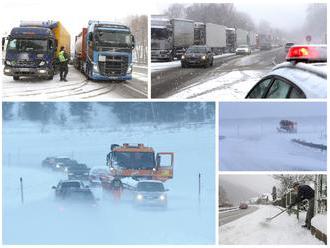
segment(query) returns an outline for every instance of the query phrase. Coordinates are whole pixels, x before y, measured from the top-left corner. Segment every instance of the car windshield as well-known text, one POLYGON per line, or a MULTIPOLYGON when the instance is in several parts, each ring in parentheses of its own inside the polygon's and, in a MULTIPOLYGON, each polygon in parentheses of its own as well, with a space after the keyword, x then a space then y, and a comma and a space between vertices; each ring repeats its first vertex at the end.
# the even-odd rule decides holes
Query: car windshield
POLYGON ((102 47, 102 45, 104 45, 116 47, 131 47, 132 45, 132 41, 131 36, 129 32, 115 31, 101 30, 97 30, 96 33, 96 40, 100 42, 102 47))
POLYGON ((7 49, 8 50, 12 50, 22 52, 29 52, 33 51, 42 52, 46 52, 48 48, 47 47, 47 40, 27 39, 11 39, 8 44, 7 49))
POLYGON ((294 45, 294 43, 286 43, 286 46, 289 47, 294 45))
POLYGON ((163 28, 152 28, 151 31, 151 39, 157 39, 161 40, 164 39, 168 39, 169 37, 169 33, 167 29, 163 28))
POLYGON ((152 182, 140 182, 139 184, 138 182, 137 189, 138 191, 155 192, 165 192, 164 187, 162 183, 152 182))
POLYGON ((114 158, 113 156, 114 163, 115 165, 129 169, 151 169, 155 167, 155 163, 154 154, 153 152, 114 152, 114 158))
POLYGON ((80 183, 78 182, 63 182, 61 185, 62 188, 80 188, 80 183))
POLYGON ((206 48, 204 47, 192 47, 188 49, 186 53, 188 54, 191 53, 206 53, 206 48))

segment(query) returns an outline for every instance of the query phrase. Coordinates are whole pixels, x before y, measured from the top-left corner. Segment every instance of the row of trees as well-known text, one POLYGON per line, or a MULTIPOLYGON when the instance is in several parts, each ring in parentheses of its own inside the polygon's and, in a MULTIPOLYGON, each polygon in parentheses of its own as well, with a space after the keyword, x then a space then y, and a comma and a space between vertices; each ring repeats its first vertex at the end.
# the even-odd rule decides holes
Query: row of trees
POLYGON ((152 123, 191 122, 202 122, 214 120, 214 114, 215 108, 214 103, 186 102, 114 102, 110 103, 74 102, 65 103, 45 102, 23 102, 19 103, 5 102, 3 105, 3 120, 5 121, 18 119, 39 122, 46 124, 51 122, 65 125, 68 119, 74 118, 80 122, 87 123, 92 122, 96 112, 106 117, 114 115, 120 122, 125 123, 154 122, 152 123))
POLYGON ((148 18, 145 14, 140 16, 129 16, 126 21, 128 25, 131 29, 131 31, 134 35, 135 39, 135 47, 134 51, 138 63, 147 63, 148 61, 148 18))

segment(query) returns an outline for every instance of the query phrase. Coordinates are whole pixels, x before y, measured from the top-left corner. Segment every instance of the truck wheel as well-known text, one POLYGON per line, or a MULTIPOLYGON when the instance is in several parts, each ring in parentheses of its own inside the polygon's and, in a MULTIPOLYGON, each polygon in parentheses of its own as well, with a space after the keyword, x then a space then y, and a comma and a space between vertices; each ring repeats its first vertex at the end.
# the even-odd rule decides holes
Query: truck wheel
POLYGON ((19 76, 13 76, 13 78, 15 81, 19 80, 19 76))

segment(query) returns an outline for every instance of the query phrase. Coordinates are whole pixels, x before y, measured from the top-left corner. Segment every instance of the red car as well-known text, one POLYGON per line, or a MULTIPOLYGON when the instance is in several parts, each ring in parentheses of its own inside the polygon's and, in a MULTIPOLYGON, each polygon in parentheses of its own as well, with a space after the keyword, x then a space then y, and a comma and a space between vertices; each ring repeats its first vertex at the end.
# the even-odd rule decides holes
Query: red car
POLYGON ((248 204, 244 203, 240 203, 239 208, 242 209, 247 209, 248 208, 248 204))

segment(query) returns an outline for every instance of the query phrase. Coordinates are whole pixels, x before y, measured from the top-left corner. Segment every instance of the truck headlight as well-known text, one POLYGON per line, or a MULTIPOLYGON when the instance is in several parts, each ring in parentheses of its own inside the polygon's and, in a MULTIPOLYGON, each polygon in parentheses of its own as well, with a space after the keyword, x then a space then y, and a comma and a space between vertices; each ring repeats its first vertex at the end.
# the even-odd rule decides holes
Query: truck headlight
POLYGON ((10 66, 11 65, 12 65, 11 61, 7 60, 6 59, 5 64, 10 66))
POLYGON ((99 73, 98 65, 96 64, 94 64, 93 67, 93 72, 99 73))
POLYGON ((131 63, 128 67, 127 72, 128 74, 132 73, 132 72, 133 67, 131 63))
POLYGON ((64 170, 66 173, 68 170, 67 166, 64 170))
POLYGON ((185 55, 182 55, 181 58, 183 61, 185 59, 185 55))
POLYGON ((206 58, 205 54, 204 56, 201 57, 202 60, 205 60, 206 58))
POLYGON ((164 201, 166 199, 165 195, 160 195, 159 199, 162 201, 164 201))
POLYGON ((11 71, 12 70, 7 68, 5 69, 4 70, 5 73, 10 73, 11 71))
POLYGON ((57 163, 56 168, 60 168, 60 165, 58 164, 57 163))
POLYGON ((47 71, 43 69, 42 70, 38 70, 39 72, 39 73, 43 74, 47 73, 47 71))
POLYGON ((41 61, 39 64, 39 66, 42 66, 46 64, 46 62, 45 61, 41 61))
POLYGON ((138 200, 143 200, 143 195, 139 194, 136 196, 137 201, 138 200))

